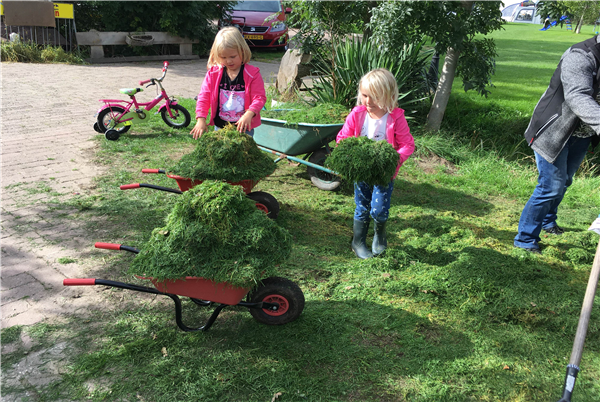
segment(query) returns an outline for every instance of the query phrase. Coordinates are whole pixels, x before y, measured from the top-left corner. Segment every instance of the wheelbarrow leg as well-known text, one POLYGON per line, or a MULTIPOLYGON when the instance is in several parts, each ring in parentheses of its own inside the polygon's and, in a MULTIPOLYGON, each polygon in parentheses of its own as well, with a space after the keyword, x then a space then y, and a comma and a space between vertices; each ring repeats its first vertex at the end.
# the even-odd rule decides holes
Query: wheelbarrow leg
MULTIPOLYGON (((183 324, 182 317, 182 306, 181 301, 177 294, 164 293, 156 289, 132 284, 108 280, 89 278, 78 278, 76 279, 64 279, 63 284, 65 286, 85 286, 100 285, 113 287, 123 289, 137 291, 170 297, 175 302, 176 316, 176 323, 180 329, 187 332, 202 331, 207 331, 212 325, 223 308, 228 306, 225 304, 220 304, 215 309, 204 326, 197 328, 190 328, 183 324)), ((194 303, 200 306, 206 306, 211 305, 212 302, 190 298, 194 303)), ((117 245, 111 245, 125 250, 125 246, 117 245)), ((97 244, 105 245, 102 242, 97 244)))
POLYGON ((169 297, 175 302, 176 318, 176 322, 179 328, 184 331, 188 332, 207 331, 212 325, 220 313, 223 308, 228 306, 225 304, 221 304, 217 306, 208 320, 204 326, 197 328, 192 328, 188 327, 183 323, 182 318, 182 306, 180 298, 176 295, 166 293, 168 294, 163 294, 169 297))

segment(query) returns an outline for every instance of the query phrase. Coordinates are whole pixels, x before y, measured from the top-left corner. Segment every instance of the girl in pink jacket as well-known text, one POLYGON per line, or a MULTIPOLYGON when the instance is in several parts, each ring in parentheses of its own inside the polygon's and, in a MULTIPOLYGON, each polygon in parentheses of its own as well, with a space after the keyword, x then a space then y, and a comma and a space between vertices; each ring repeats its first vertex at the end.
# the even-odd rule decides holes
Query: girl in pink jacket
POLYGON ((261 124, 260 112, 266 101, 264 82, 258 68, 247 64, 251 58, 251 52, 242 35, 236 27, 227 27, 220 30, 217 34, 211 49, 208 61, 208 70, 197 99, 196 114, 196 124, 191 131, 194 139, 198 139, 201 135, 207 131, 208 124, 220 128, 230 123, 236 125, 239 132, 245 132, 252 136, 255 128, 261 124), (205 122, 210 109, 211 114, 209 124, 205 122))
POLYGON ((375 141, 385 140, 391 144, 397 151, 399 155, 399 162, 394 175, 387 186, 372 186, 362 182, 354 183, 356 209, 354 216, 352 249, 359 258, 366 259, 383 253, 387 247, 387 242, 385 226, 388 219, 394 181, 400 167, 414 151, 414 140, 410 132, 403 110, 397 107, 398 89, 395 78, 387 69, 375 69, 364 75, 360 80, 357 101, 357 105, 348 116, 342 129, 335 139, 337 143, 348 137, 366 136, 375 141), (374 222, 374 237, 371 250, 366 246, 366 238, 371 217, 374 222))

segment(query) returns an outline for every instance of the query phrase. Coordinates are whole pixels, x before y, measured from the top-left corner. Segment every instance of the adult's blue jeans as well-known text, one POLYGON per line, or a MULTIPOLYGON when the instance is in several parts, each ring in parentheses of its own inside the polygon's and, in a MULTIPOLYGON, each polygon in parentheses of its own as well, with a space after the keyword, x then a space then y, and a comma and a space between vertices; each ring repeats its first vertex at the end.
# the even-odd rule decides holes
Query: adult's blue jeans
POLYGON ((356 206, 354 219, 364 222, 368 222, 371 216, 376 222, 386 222, 389 216, 389 211, 391 203, 391 197, 393 190, 393 180, 388 185, 382 186, 378 185, 372 186, 362 182, 354 183, 354 195, 356 206))
POLYGON ((539 249, 540 234, 542 229, 549 229, 556 226, 557 212, 558 207, 562 200, 568 187, 572 184, 573 177, 585 157, 592 138, 585 138, 571 137, 553 164, 548 162, 535 152, 536 162, 539 174, 538 183, 532 195, 524 208, 519 221, 518 232, 514 240, 514 245, 521 248, 532 249, 539 249))

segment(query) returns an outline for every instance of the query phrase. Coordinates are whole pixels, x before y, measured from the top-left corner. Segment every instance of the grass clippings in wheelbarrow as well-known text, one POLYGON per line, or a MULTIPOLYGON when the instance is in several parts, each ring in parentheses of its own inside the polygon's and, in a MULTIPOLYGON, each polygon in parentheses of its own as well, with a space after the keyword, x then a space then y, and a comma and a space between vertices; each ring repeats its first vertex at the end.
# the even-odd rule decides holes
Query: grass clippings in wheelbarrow
POLYGON ((288 231, 279 226, 262 211, 256 208, 255 202, 246 197, 241 187, 217 181, 206 181, 183 193, 166 219, 166 227, 156 228, 131 265, 129 272, 135 275, 155 278, 159 280, 183 278, 187 276, 201 277, 218 282, 226 282, 237 287, 252 287, 262 278, 272 276, 276 270, 275 265, 284 261, 290 255, 292 238, 288 231))
POLYGON ((286 110, 274 110, 261 112, 262 117, 286 121, 286 125, 292 126, 296 126, 300 123, 313 124, 340 124, 344 122, 349 112, 344 106, 337 104, 324 103, 313 106, 302 104, 294 104, 285 104, 286 110))
POLYGON ((222 129, 205 133, 199 139, 194 151, 183 156, 168 172, 194 180, 223 180, 234 182, 245 180, 259 180, 273 173, 276 167, 272 159, 258 148, 254 140, 249 135, 236 131, 233 125, 229 125, 222 129))
POLYGON ((350 182, 364 182, 371 185, 385 185, 389 184, 396 170, 397 165, 399 161, 399 155, 392 145, 385 141, 374 141, 366 137, 348 137, 340 142, 334 149, 325 162, 325 166, 341 175, 346 180, 350 182))

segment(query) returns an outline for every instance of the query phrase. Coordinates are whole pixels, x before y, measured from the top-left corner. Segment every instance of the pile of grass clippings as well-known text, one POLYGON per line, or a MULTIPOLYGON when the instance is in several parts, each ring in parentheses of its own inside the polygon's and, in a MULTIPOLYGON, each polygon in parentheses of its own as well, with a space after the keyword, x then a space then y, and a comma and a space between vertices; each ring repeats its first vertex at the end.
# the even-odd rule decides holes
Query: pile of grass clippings
POLYGON ((338 173, 346 180, 350 182, 364 182, 371 185, 388 185, 394 175, 399 161, 399 155, 392 145, 385 141, 374 141, 364 136, 362 137, 349 137, 341 141, 332 152, 325 162, 326 167, 338 173))
POLYGON ((275 265, 287 259, 291 251, 292 239, 288 231, 280 227, 262 211, 256 208, 255 203, 245 196, 241 187, 215 181, 207 181, 183 193, 166 220, 166 226, 154 230, 151 236, 134 260, 129 269, 131 274, 155 278, 159 280, 182 278, 188 276, 202 277, 218 282, 226 282, 237 287, 252 287, 262 278, 272 276, 275 272, 275 265))
POLYGON ((305 104, 299 104, 287 105, 291 110, 274 110, 261 112, 261 116, 267 118, 282 120, 286 121, 286 125, 292 126, 296 126, 300 123, 315 124, 343 124, 350 111, 343 106, 338 104, 323 103, 325 104, 319 104, 313 107, 305 104))
POLYGON ((272 159, 258 148, 253 138, 246 134, 238 132, 233 125, 229 125, 217 131, 211 131, 204 134, 198 139, 196 149, 192 152, 183 156, 172 168, 168 169, 169 173, 196 180, 223 180, 233 182, 244 180, 259 180, 273 173, 276 167, 272 159))

